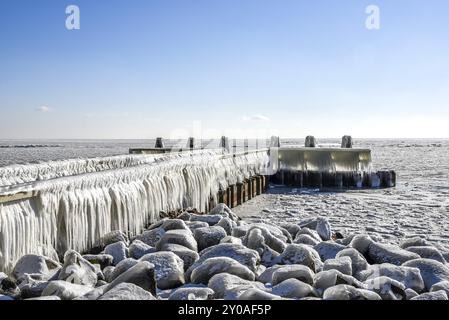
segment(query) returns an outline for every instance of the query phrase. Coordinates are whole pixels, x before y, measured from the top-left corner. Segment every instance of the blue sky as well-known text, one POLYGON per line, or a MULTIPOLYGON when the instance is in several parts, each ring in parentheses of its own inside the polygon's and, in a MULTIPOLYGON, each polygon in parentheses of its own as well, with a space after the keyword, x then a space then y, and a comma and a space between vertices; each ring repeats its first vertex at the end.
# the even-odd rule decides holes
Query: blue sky
POLYGON ((0 139, 32 138, 151 138, 156 136, 173 137, 190 135, 252 137, 278 134, 284 137, 303 137, 309 133, 319 137, 339 137, 345 133, 362 138, 449 137, 449 2, 445 0, 312 0, 134 0, 130 1, 108 0, 6 0, 0 3, 0 139), (73 3, 81 10, 81 29, 69 31, 65 27, 65 8, 73 3), (380 8, 380 30, 365 29, 366 7, 372 3, 380 8))

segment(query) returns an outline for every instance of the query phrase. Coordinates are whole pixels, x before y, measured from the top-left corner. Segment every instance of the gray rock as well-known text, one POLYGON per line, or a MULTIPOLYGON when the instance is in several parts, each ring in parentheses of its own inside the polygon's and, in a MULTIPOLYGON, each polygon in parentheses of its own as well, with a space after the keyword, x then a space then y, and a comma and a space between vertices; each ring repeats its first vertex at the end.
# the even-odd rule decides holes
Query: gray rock
POLYGON ((425 293, 424 293, 418 296, 412 298, 409 300, 448 300, 448 297, 446 292, 442 290, 433 292, 425 293))
POLYGON ((349 245, 349 247, 351 247, 355 249, 364 256, 366 256, 367 255, 370 244, 374 242, 373 241, 369 235, 355 235, 352 239, 349 245))
POLYGON ((12 276, 18 281, 26 275, 31 275, 34 279, 43 280, 49 279, 54 273, 58 271, 61 267, 60 263, 58 262, 43 256, 31 254, 28 254, 19 259, 16 264, 12 272, 12 276))
POLYGON ((210 225, 205 222, 198 221, 190 222, 192 221, 187 221, 186 224, 191 231, 193 232, 195 229, 204 227, 208 227, 210 225))
POLYGON ((139 259, 146 254, 156 252, 156 248, 150 246, 139 240, 134 240, 128 249, 130 257, 135 259, 139 259))
POLYGON ((65 253, 64 258, 64 264, 59 274, 58 279, 68 282, 81 285, 89 286, 93 288, 96 284, 98 279, 97 272, 96 268, 88 261, 81 256, 77 251, 70 250, 65 253))
POLYGON ((360 274, 360 280, 366 280, 375 278, 385 276, 400 282, 407 288, 413 289, 414 291, 421 292, 424 288, 424 283, 420 273, 420 269, 388 264, 381 264, 379 265, 373 265, 369 266, 367 270, 360 274))
POLYGON ((422 258, 431 259, 438 261, 442 263, 446 263, 446 261, 442 254, 439 250, 432 246, 410 246, 406 248, 406 250, 417 254, 422 258))
POLYGON ((356 249, 352 248, 347 248, 337 253, 336 258, 339 258, 347 256, 347 257, 351 258, 352 264, 352 271, 354 275, 368 268, 368 264, 366 260, 356 249))
POLYGON ((314 284, 314 273, 309 267, 302 265, 286 265, 274 271, 272 275, 272 285, 276 285, 288 279, 292 279, 293 278, 310 285, 314 284))
POLYGON ((158 227, 160 228, 153 229, 148 231, 146 231, 142 234, 137 236, 135 239, 141 241, 151 247, 155 247, 157 243, 158 243, 165 233, 166 231, 162 228, 158 227))
POLYGON ((281 253, 285 250, 287 238, 283 234, 283 232, 279 229, 277 229, 270 225, 264 224, 254 224, 249 227, 242 242, 246 246, 252 249, 256 249, 257 246, 264 244, 271 248, 279 253, 281 253), (256 231, 258 235, 257 237, 260 238, 258 241, 254 241, 254 231, 256 231))
MULTIPOLYGON (((0 294, 13 297, 14 298, 19 297, 21 293, 16 281, 12 278, 8 277, 2 278, 4 277, 0 277, 0 294)), ((22 277, 21 282, 23 282, 23 279, 30 278, 32 277, 28 275, 24 275, 26 276, 22 277)))
POLYGON ((202 251, 200 255, 200 259, 193 264, 187 271, 185 275, 187 281, 189 281, 192 270, 203 263, 206 260, 213 257, 227 257, 231 258, 248 267, 251 271, 256 272, 258 266, 260 261, 260 257, 257 251, 247 248, 245 246, 227 243, 210 247, 202 251))
POLYGON ((184 269, 185 271, 196 262, 199 258, 199 257, 198 253, 183 246, 177 244, 173 244, 169 243, 164 245, 161 249, 161 251, 169 251, 174 253, 183 260, 184 264, 184 269))
POLYGON ((99 264, 102 270, 107 267, 113 265, 113 256, 112 256, 108 254, 98 254, 96 255, 90 254, 86 255, 81 256, 86 260, 92 264, 99 264))
POLYGON ((326 289, 341 284, 349 285, 357 288, 364 289, 367 287, 364 284, 355 278, 351 276, 346 275, 337 270, 332 269, 334 270, 322 271, 316 274, 314 278, 314 286, 321 295, 326 289))
POLYGON ((418 237, 414 237, 412 238, 406 239, 400 243, 400 247, 403 249, 405 249, 409 247, 422 246, 427 246, 431 245, 425 239, 418 237))
POLYGON ((11 301, 15 300, 15 299, 11 297, 6 295, 0 294, 0 301, 11 301))
POLYGON ((341 284, 329 288, 324 291, 323 298, 325 300, 381 300, 380 296, 374 292, 369 291, 356 288, 348 285, 341 284))
POLYGON ((307 235, 314 239, 319 243, 319 242, 323 241, 317 231, 310 229, 306 227, 305 227, 298 231, 298 232, 294 241, 296 240, 296 238, 300 236, 301 235, 307 235))
POLYGON ((319 254, 322 261, 324 261, 330 259, 334 259, 338 253, 339 252, 345 249, 346 247, 340 244, 334 242, 328 241, 326 242, 321 242, 318 244, 314 246, 314 248, 319 254))
POLYGON ((407 261, 402 265, 406 267, 419 268, 420 272, 423 279, 426 290, 430 290, 433 285, 442 281, 449 281, 449 267, 435 260, 429 259, 424 259, 420 258, 422 259, 418 259, 407 261))
POLYGON ((228 243, 233 244, 242 245, 242 240, 239 238, 238 238, 231 236, 227 236, 220 240, 220 243, 228 243))
POLYGON ((260 283, 252 281, 245 280, 237 276, 231 274, 225 273, 220 273, 215 275, 210 279, 208 283, 208 287, 214 291, 216 299, 223 299, 229 293, 235 289, 237 289, 234 296, 232 297, 228 295, 228 299, 234 299, 238 298, 238 295, 243 292, 250 288, 257 288, 264 289, 264 285, 260 283))
POLYGON ((99 244, 101 247, 105 247, 111 244, 119 242, 123 242, 128 245, 128 237, 121 231, 117 230, 108 233, 102 237, 100 239, 99 244))
POLYGON ((136 260, 132 258, 128 258, 119 262, 117 265, 110 274, 106 275, 105 276, 107 282, 111 282, 123 273, 125 272, 134 266, 138 263, 138 260, 136 260))
POLYGON ((294 243, 299 244, 304 244, 314 246, 318 244, 320 242, 309 235, 305 234, 298 234, 294 240, 294 243))
POLYGON ((320 217, 318 218, 317 219, 317 225, 315 229, 318 234, 323 241, 326 241, 331 240, 332 234, 331 227, 329 222, 327 219, 320 217))
POLYGON ((225 204, 221 203, 222 204, 219 204, 211 210, 209 214, 212 215, 219 215, 230 219, 233 221, 238 221, 239 219, 237 215, 233 213, 231 209, 225 204))
POLYGON ((113 266, 109 266, 107 267, 103 270, 104 278, 105 276, 105 281, 110 282, 112 281, 112 276, 115 269, 115 267, 113 266))
POLYGON ((407 261, 419 258, 419 255, 412 252, 407 251, 397 246, 384 244, 374 242, 369 245, 368 252, 368 256, 371 261, 376 264, 389 263, 396 265, 400 265, 407 261))
POLYGON ((76 284, 67 282, 62 280, 58 280, 56 281, 51 281, 43 291, 41 296, 58 296, 62 300, 72 300, 76 298, 84 295, 93 290, 93 288, 89 286, 76 284))
POLYGON ((104 292, 107 292, 122 283, 131 283, 142 288, 143 289, 152 293, 152 294, 156 294, 156 284, 155 265, 146 261, 141 261, 120 275, 115 279, 105 288, 104 292))
POLYGON ((84 300, 82 301, 91 300, 96 300, 101 296, 103 295, 107 286, 107 284, 96 288, 81 296, 74 299, 72 300, 84 300))
POLYGON ((406 300, 410 300, 410 299, 419 295, 417 292, 412 289, 408 288, 404 291, 406 295, 406 300))
POLYGON ((169 296, 168 300, 212 300, 214 297, 214 292, 212 289, 208 288, 178 288, 169 296))
POLYGON ((219 226, 223 228, 228 236, 231 236, 233 228, 237 226, 237 225, 234 221, 227 217, 223 217, 217 224, 216 226, 219 226))
POLYGON ((238 226, 233 228, 232 232, 232 236, 236 237, 237 238, 243 238, 246 234, 249 228, 249 225, 238 225, 238 226))
POLYGON ((98 298, 98 300, 118 300, 122 301, 137 300, 156 300, 156 298, 149 292, 134 284, 130 283, 121 283, 105 293, 105 294, 98 298))
POLYGON ((257 288, 250 288, 244 292, 239 296, 238 300, 251 300, 249 301, 257 300, 261 301, 266 300, 278 300, 282 299, 281 297, 262 290, 257 288))
POLYGON ((297 234, 301 229, 301 227, 295 224, 283 224, 282 227, 288 231, 293 239, 295 238, 297 234))
POLYGON ((219 244, 221 239, 227 236, 226 230, 219 226, 211 226, 213 227, 199 228, 194 230, 194 237, 198 245, 198 250, 201 251, 206 248, 219 244))
POLYGON ((441 290, 445 291, 448 295, 449 297, 449 281, 442 281, 435 284, 431 287, 430 292, 440 291, 441 290))
POLYGON ((293 278, 283 281, 272 288, 272 293, 275 295, 280 296, 284 298, 293 298, 297 299, 304 298, 310 296, 317 296, 317 292, 312 286, 297 279, 293 278))
POLYGON ((41 296, 44 289, 48 286, 49 282, 50 281, 35 280, 30 276, 25 276, 19 285, 21 298, 24 299, 30 298, 39 297, 41 296))
POLYGON ((184 212, 180 215, 177 218, 186 222, 187 223, 189 222, 192 214, 186 211, 184 212))
POLYGON ((127 258, 128 254, 128 250, 125 242, 121 241, 119 242, 113 243, 106 246, 103 253, 113 256, 113 265, 116 265, 121 261, 127 258))
POLYGON ((171 243, 181 245, 190 249, 194 251, 198 251, 197 243, 190 230, 177 229, 179 230, 173 230, 167 231, 157 243, 155 248, 159 251, 164 245, 171 243))
POLYGON ((351 258, 347 256, 343 256, 335 259, 329 259, 324 262, 323 271, 335 269, 347 275, 351 275, 353 274, 352 269, 352 260, 351 258))
POLYGON ((257 277, 257 281, 258 281, 265 284, 269 283, 272 284, 272 277, 275 271, 286 266, 282 265, 275 265, 271 267, 270 267, 265 270, 258 276, 257 277))
POLYGON ((383 276, 380 277, 372 278, 366 281, 367 289, 375 292, 380 295, 383 300, 406 300, 407 297, 405 291, 405 286, 400 282, 390 278, 383 276))
POLYGON ((318 272, 322 267, 322 262, 318 253, 312 248, 308 246, 300 244, 289 244, 282 254, 281 254, 278 259, 279 264, 301 264, 307 266, 315 272, 318 272))
POLYGON ((196 283, 208 284, 209 280, 215 275, 221 273, 227 273, 235 275, 243 279, 251 281, 255 281, 255 274, 249 269, 245 266, 241 264, 237 261, 231 258, 225 257, 214 257, 206 260, 200 265, 193 269, 191 275, 191 282, 196 283))
MULTIPOLYGON (((142 257, 139 261, 147 261, 155 265, 155 270, 157 287, 162 290, 170 289, 178 287, 185 283, 184 270, 183 260, 174 253, 173 252, 163 251, 164 252, 159 252, 148 254, 142 257)), ((174 231, 179 231, 177 230, 171 230, 174 231)))
POLYGON ((185 222, 181 219, 166 219, 168 220, 164 220, 161 226, 165 231, 174 230, 189 230, 189 229, 185 222))
POLYGON ((195 221, 206 222, 209 226, 213 226, 217 224, 222 218, 223 216, 216 214, 218 215, 204 215, 192 214, 190 218, 190 221, 194 222, 195 221))
POLYGON ((43 296, 41 297, 37 297, 25 299, 25 300, 32 301, 32 300, 39 301, 60 301, 61 299, 60 297, 56 296, 43 296))

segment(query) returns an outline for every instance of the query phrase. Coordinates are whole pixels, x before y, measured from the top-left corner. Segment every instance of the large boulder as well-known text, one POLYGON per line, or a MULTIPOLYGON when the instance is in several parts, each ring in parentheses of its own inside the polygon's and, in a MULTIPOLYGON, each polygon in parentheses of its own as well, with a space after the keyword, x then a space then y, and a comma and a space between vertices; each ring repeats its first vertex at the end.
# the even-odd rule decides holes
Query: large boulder
POLYGON ((429 259, 424 259, 420 258, 422 259, 417 259, 408 261, 403 264, 403 266, 408 267, 416 268, 420 270, 420 273, 424 282, 425 287, 427 291, 430 290, 433 285, 439 282, 444 281, 449 281, 449 267, 442 263, 435 260, 429 259))
POLYGON ((347 248, 337 253, 336 258, 348 257, 350 258, 352 262, 351 266, 352 268, 353 275, 355 275, 360 272, 365 270, 368 268, 368 264, 366 260, 362 254, 355 249, 353 248, 347 248))
POLYGON ((326 271, 322 271, 316 274, 314 278, 314 286, 321 295, 326 289, 340 284, 344 284, 361 289, 365 289, 367 286, 352 276, 346 275, 337 270, 334 269, 326 271))
POLYGON ((126 271, 121 274, 116 278, 105 288, 104 292, 107 292, 122 283, 131 283, 142 288, 143 289, 152 293, 152 294, 156 294, 156 283, 155 266, 147 261, 141 261, 126 271))
POLYGON ((209 280, 215 275, 221 273, 227 273, 235 275, 243 279, 251 281, 255 281, 255 274, 248 268, 237 261, 231 258, 227 257, 214 257, 206 260, 200 265, 193 269, 190 278, 193 283, 201 284, 208 284, 209 280))
POLYGON ((190 218, 190 221, 195 222, 195 221, 206 222, 209 226, 213 226, 219 223, 219 222, 223 217, 223 216, 218 214, 212 215, 204 215, 192 214, 190 218))
POLYGON ((108 254, 95 254, 97 255, 92 254, 82 255, 83 258, 92 264, 96 264, 100 265, 101 270, 102 270, 107 267, 113 265, 113 260, 114 260, 113 256, 112 256, 108 254))
POLYGON ((315 289, 310 285, 299 280, 294 278, 290 278, 278 284, 272 288, 272 293, 275 295, 280 296, 284 298, 292 298, 297 299, 304 298, 310 296, 316 297, 317 293, 315 289))
POLYGON ((43 291, 41 296, 58 296, 62 300, 72 300, 76 298, 84 295, 93 290, 93 288, 89 286, 71 283, 60 280, 55 281, 51 281, 43 291))
POLYGON ((222 299, 227 296, 228 300, 230 298, 229 293, 236 289, 235 294, 232 298, 237 299, 240 292, 241 293, 245 291, 250 288, 255 288, 264 289, 264 285, 262 283, 246 280, 234 275, 226 273, 219 273, 210 278, 208 283, 208 287, 212 289, 215 293, 215 299, 222 299))
POLYGON ((272 284, 272 279, 274 272, 281 268, 286 267, 283 265, 275 265, 265 269, 262 273, 257 276, 257 281, 262 282, 260 283, 268 284, 268 283, 272 284))
POLYGON ((359 252, 364 256, 366 256, 368 252, 369 246, 374 242, 369 235, 363 234, 361 235, 356 235, 354 236, 349 244, 349 247, 351 247, 355 249, 359 252))
POLYGON ((328 220, 324 218, 320 217, 318 218, 317 219, 317 225, 315 229, 316 231, 323 241, 326 241, 331 240, 332 234, 331 226, 328 220))
POLYGON ((184 221, 180 219, 167 219, 162 222, 160 227, 166 231, 173 230, 189 230, 188 226, 186 225, 185 221, 184 221))
POLYGON ((346 256, 344 256, 334 259, 329 259, 324 262, 323 271, 335 269, 343 273, 344 274, 351 275, 353 274, 352 269, 352 261, 350 257, 346 256))
POLYGON ((331 241, 328 241, 324 242, 324 241, 314 246, 314 248, 319 254, 322 261, 335 258, 338 253, 346 248, 345 246, 331 241))
POLYGON ((430 292, 433 292, 442 290, 446 292, 449 296, 449 281, 442 281, 435 284, 431 287, 430 292))
POLYGON ((136 300, 140 301, 145 300, 156 300, 156 298, 149 292, 134 284, 130 283, 121 283, 116 286, 97 299, 100 300, 116 300, 123 301, 136 300))
POLYGON ((412 298, 409 300, 448 300, 448 296, 446 292, 442 290, 433 292, 425 293, 424 293, 418 296, 412 298))
POLYGON ((156 248, 150 246, 143 242, 139 240, 134 240, 129 247, 129 255, 130 257, 135 259, 139 259, 146 254, 156 252, 156 248))
POLYGON ((113 243, 106 246, 104 250, 104 253, 112 256, 113 258, 113 265, 116 265, 121 261, 127 258, 128 254, 128 249, 126 243, 122 241, 118 241, 120 242, 113 243))
POLYGON ((322 267, 322 262, 318 253, 312 248, 306 245, 298 244, 289 244, 281 255, 277 259, 278 264, 299 264, 307 266, 315 272, 318 272, 322 267))
POLYGON ((59 280, 63 280, 72 283, 76 284, 89 286, 93 288, 96 284, 98 279, 97 272, 96 268, 88 261, 81 256, 77 251, 70 250, 65 253, 64 258, 64 264, 59 274, 59 280))
POLYGON ((230 219, 233 221, 238 221, 239 219, 237 215, 232 212, 232 211, 226 204, 220 203, 212 209, 209 213, 209 215, 219 215, 230 219))
POLYGON ((417 254, 422 258, 431 259, 438 261, 444 264, 446 261, 441 252, 436 248, 432 246, 411 246, 406 248, 406 250, 417 254))
POLYGON ((403 249, 405 249, 409 247, 422 246, 428 246, 430 245, 428 241, 426 239, 418 237, 412 237, 414 238, 409 238, 404 240, 400 243, 400 247, 403 249))
POLYGON ((231 219, 227 217, 223 217, 217 224, 216 226, 220 226, 221 227, 225 230, 227 235, 231 237, 233 228, 237 226, 237 224, 231 219))
POLYGON ((159 252, 163 246, 168 243, 181 245, 190 249, 194 251, 198 251, 197 242, 193 236, 191 230, 177 229, 175 230, 170 230, 166 232, 156 244, 156 248, 159 252))
POLYGON ((380 276, 382 277, 371 278, 365 282, 368 290, 375 292, 380 295, 383 300, 406 300, 407 296, 405 292, 405 286, 400 282, 385 276, 380 276))
POLYGON ((160 251, 167 251, 175 253, 175 254, 183 260, 184 264, 184 269, 185 271, 196 262, 199 258, 199 257, 198 253, 190 249, 183 246, 176 244, 168 243, 163 246, 162 247, 160 251))
POLYGON ((157 243, 158 243, 165 233, 166 231, 162 228, 160 227, 158 228, 146 231, 140 235, 139 235, 134 239, 140 241, 146 244, 151 247, 155 247, 157 243))
POLYGON ((176 254, 172 252, 162 251, 164 252, 159 252, 148 254, 142 257, 139 261, 147 261, 151 263, 155 266, 155 271, 156 277, 157 287, 162 290, 177 288, 185 283, 184 273, 184 269, 183 260, 176 255, 176 254))
POLYGON ((206 248, 219 244, 221 239, 227 236, 226 230, 219 226, 214 226, 210 227, 200 228, 194 230, 193 234, 196 241, 198 245, 198 250, 201 251, 206 248))
POLYGON ((32 254, 28 254, 20 258, 15 265, 12 272, 12 276, 18 281, 26 275, 31 275, 35 279, 44 280, 48 279, 58 271, 61 267, 60 263, 44 256, 36 255, 32 254))
POLYGON ((419 258, 421 257, 417 254, 403 249, 397 246, 372 242, 369 246, 367 255, 371 262, 374 264, 390 263, 396 265, 400 265, 407 261, 419 258))
POLYGON ((108 233, 101 237, 99 241, 98 245, 103 248, 110 244, 112 244, 118 242, 123 242, 128 245, 128 237, 123 232, 119 230, 115 230, 108 233))
POLYGON ((292 279, 293 278, 310 285, 312 285, 314 281, 314 272, 308 267, 304 265, 285 265, 278 269, 273 272, 272 277, 272 285, 276 285, 288 279, 292 279))
POLYGON ((325 300, 381 300, 381 297, 377 293, 370 291, 356 288, 348 285, 341 284, 329 288, 324 291, 323 298, 325 300))
POLYGON ((132 258, 128 258, 119 262, 115 268, 113 269, 111 273, 107 272, 106 268, 105 271, 105 277, 107 281, 107 282, 111 282, 115 279, 120 275, 128 270, 134 266, 138 263, 138 260, 132 258))

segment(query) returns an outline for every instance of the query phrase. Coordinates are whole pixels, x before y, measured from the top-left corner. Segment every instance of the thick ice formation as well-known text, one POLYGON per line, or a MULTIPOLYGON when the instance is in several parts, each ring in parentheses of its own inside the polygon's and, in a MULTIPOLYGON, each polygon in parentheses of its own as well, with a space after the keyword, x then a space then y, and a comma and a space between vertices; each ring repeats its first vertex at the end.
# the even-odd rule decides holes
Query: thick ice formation
POLYGON ((24 185, 9 188, 8 192, 21 191, 36 191, 38 196, 31 199, 0 205, 0 270, 9 272, 16 261, 25 254, 32 253, 54 256, 55 250, 61 254, 70 248, 82 252, 95 245, 100 238, 112 230, 121 230, 127 232, 132 236, 141 232, 147 224, 158 220, 160 211, 170 211, 193 207, 205 212, 211 198, 215 198, 220 188, 224 188, 257 174, 264 174, 269 160, 266 152, 231 155, 216 150, 158 156, 129 156, 84 160, 72 160, 32 165, 0 168, 0 185, 9 185, 30 182, 24 185))

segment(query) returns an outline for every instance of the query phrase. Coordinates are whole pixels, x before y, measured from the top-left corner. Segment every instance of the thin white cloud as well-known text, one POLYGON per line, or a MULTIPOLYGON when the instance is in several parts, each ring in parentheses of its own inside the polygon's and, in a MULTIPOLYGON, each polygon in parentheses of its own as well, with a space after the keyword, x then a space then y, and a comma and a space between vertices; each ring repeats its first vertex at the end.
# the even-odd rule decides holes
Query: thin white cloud
POLYGON ((271 119, 266 116, 258 114, 255 115, 245 116, 241 119, 244 121, 262 121, 266 122, 267 121, 271 121, 269 120, 271 119))
POLYGON ((43 113, 47 113, 51 111, 51 109, 47 106, 41 106, 37 108, 36 109, 36 110, 43 113))

